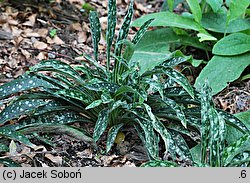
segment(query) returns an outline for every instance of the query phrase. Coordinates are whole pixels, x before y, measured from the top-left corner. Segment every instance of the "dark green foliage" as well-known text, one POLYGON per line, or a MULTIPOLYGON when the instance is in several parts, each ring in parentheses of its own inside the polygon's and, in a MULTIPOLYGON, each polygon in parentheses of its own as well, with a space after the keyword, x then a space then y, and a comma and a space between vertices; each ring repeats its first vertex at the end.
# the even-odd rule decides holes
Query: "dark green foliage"
MULTIPOLYGON (((132 16, 133 8, 132 0, 127 14, 118 36, 117 41, 113 46, 114 30, 116 23, 116 1, 110 0, 109 3, 107 39, 107 67, 102 67, 97 60, 98 55, 99 29, 92 26, 92 33, 95 59, 85 54, 86 61, 73 67, 61 61, 55 60, 49 60, 43 61, 33 67, 22 77, 0 86, 0 99, 7 104, 0 116, 0 136, 17 140, 27 145, 32 146, 25 134, 32 134, 37 132, 60 133, 65 133, 86 141, 94 145, 106 131, 108 131, 106 152, 109 152, 119 131, 129 126, 134 127, 147 150, 149 158, 159 160, 159 144, 161 139, 164 143, 163 150, 170 154, 173 159, 177 157, 182 160, 194 163, 184 135, 192 138, 192 133, 199 135, 200 131, 206 147, 210 146, 215 147, 217 142, 224 142, 223 126, 218 126, 227 124, 242 130, 242 132, 247 133, 245 125, 228 115, 212 107, 211 101, 206 94, 200 94, 194 90, 184 75, 174 69, 175 66, 190 59, 184 56, 178 51, 164 56, 158 63, 152 62, 144 62, 148 59, 137 61, 134 56, 154 58, 154 53, 130 52, 126 48, 139 42, 152 20, 148 21, 138 32, 132 41, 125 41, 132 16), (91 138, 87 132, 69 125, 74 122, 88 123, 95 129, 91 138), (204 129, 203 125, 212 124, 215 139, 207 138, 209 126, 204 129), (114 60, 114 68, 110 70, 111 46, 115 49, 114 60), (125 43, 125 53, 122 52, 121 41, 125 43), (43 71, 51 71, 51 76, 44 75, 43 71), (132 55, 131 59, 127 59, 125 55, 132 55), (146 68, 141 67, 147 64, 146 68)), ((92 24, 98 24, 97 14, 93 11, 90 15, 92 24)), ((216 166, 222 161, 211 151, 211 159, 216 160, 216 166)), ((175 166, 174 163, 165 162, 165 166, 175 166)), ((224 146, 219 146, 216 150, 220 151, 224 146)), ((155 161, 156 166, 159 161, 155 161)))

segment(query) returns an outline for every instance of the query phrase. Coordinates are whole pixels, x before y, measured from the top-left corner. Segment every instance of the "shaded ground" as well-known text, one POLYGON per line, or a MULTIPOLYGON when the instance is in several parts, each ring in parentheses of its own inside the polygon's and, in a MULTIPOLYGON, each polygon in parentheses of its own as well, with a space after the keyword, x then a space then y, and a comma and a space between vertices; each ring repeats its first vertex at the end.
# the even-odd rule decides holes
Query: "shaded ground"
MULTIPOLYGON (((106 26, 107 10, 107 1, 103 1, 93 0, 89 1, 75 0, 57 0, 53 3, 47 4, 43 1, 33 0, 27 0, 24 4, 17 0, 1 1, 0 12, 0 85, 13 79, 24 73, 29 67, 44 59, 59 59, 74 64, 75 60, 82 61, 81 55, 83 52, 92 54, 92 50, 90 32, 88 17, 88 11, 92 9, 96 9, 100 15, 102 28, 104 30, 106 26), (88 8, 82 9, 84 2, 88 2, 88 8)), ((147 156, 145 150, 135 132, 128 129, 125 133, 125 138, 121 143, 115 144, 110 154, 105 155, 105 139, 101 139, 98 144, 100 149, 96 150, 83 142, 77 140, 66 135, 58 135, 52 136, 43 134, 44 140, 33 142, 38 145, 42 145, 40 149, 35 152, 28 148, 21 145, 18 146, 19 155, 15 159, 24 166, 106 166, 138 166, 147 160, 147 156), (48 144, 54 144, 50 147, 48 144)), ((214 98, 217 106, 231 113, 249 110, 250 104, 250 81, 238 83, 234 86, 230 86, 214 98)), ((148 1, 144 0, 137 0, 135 3, 135 18, 148 13, 160 11, 163 0, 148 1)), ((118 8, 118 17, 124 17, 129 0, 117 0, 118 8)), ((105 55, 104 51, 105 45, 103 36, 100 44, 101 60, 105 60, 105 55)), ((194 80, 195 76, 189 75, 194 80)), ((130 38, 133 33, 131 30, 130 38)))

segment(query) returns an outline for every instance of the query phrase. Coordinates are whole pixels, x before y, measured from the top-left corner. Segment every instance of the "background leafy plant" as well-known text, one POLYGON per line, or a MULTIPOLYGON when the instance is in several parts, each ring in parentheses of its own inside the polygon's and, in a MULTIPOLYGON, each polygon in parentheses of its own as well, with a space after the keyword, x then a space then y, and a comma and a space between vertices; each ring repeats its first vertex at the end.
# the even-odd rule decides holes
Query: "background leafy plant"
MULTIPOLYGON (((227 86, 227 83, 238 79, 242 73, 250 63, 249 50, 246 48, 249 43, 248 37, 250 28, 249 13, 248 15, 250 1, 246 0, 242 1, 238 0, 226 1, 226 4, 221 1, 200 1, 196 0, 178 1, 171 0, 165 2, 169 7, 169 11, 164 11, 143 16, 133 22, 132 26, 141 26, 146 21, 152 18, 156 20, 150 25, 155 26, 167 26, 171 28, 167 29, 160 29, 149 32, 142 40, 144 43, 151 39, 151 45, 162 45, 160 52, 163 50, 166 52, 175 50, 173 44, 178 46, 183 45, 189 45, 198 49, 204 50, 206 52, 212 50, 213 58, 209 61, 207 66, 201 72, 195 83, 195 87, 203 83, 208 79, 211 86, 213 95, 217 93, 227 86), (178 15, 172 12, 175 5, 182 2, 190 12, 185 12, 181 15, 178 15), (165 31, 166 36, 161 39, 154 39, 159 34, 156 34, 165 31), (207 43, 215 46, 214 48, 208 47, 207 43), (174 40, 167 38, 169 37, 174 37, 174 40), (199 37, 200 44, 197 43, 199 39, 196 37, 199 37), (240 7, 236 5, 241 3, 240 7), (222 76, 214 78, 218 75, 222 76), (227 35, 227 37, 222 38, 227 35)), ((203 63, 201 61, 197 62, 195 63, 203 63)))

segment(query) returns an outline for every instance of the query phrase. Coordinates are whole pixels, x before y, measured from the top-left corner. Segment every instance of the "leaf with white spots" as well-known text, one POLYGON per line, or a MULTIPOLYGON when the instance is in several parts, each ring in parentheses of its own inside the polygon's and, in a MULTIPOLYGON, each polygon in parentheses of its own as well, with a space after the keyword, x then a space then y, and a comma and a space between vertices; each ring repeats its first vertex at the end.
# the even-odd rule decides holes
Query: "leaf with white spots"
POLYGON ((121 27, 119 31, 119 33, 116 41, 115 48, 115 54, 116 56, 120 56, 121 55, 122 45, 123 44, 119 44, 120 41, 126 39, 129 31, 131 20, 132 22, 133 12, 134 12, 133 8, 134 0, 130 0, 130 4, 128 10, 121 27))
POLYGON ((116 0, 109 0, 108 3, 108 17, 107 24, 106 38, 107 46, 106 50, 107 60, 107 68, 105 69, 109 70, 110 64, 110 55, 111 47, 115 33, 116 21, 116 0))
POLYGON ((102 82, 100 83, 88 84, 84 86, 87 88, 87 89, 95 91, 105 91, 105 90, 111 93, 114 93, 119 87, 118 85, 114 83, 102 82))
POLYGON ((98 45, 100 40, 101 34, 101 27, 97 12, 96 11, 92 11, 92 13, 91 11, 89 15, 90 25, 91 29, 92 39, 94 50, 95 60, 98 61, 98 45))
POLYGON ((19 121, 20 122, 16 125, 12 125, 8 128, 10 128, 13 130, 18 130, 29 127, 49 124, 53 125, 54 124, 59 124, 63 125, 64 124, 68 124, 76 122, 88 123, 92 123, 91 119, 88 118, 76 112, 72 111, 53 111, 55 112, 46 113, 35 116, 25 118, 19 121))
POLYGON ((88 110, 96 107, 101 105, 103 102, 102 100, 96 100, 94 101, 88 105, 85 109, 88 110))
POLYGON ((236 155, 245 151, 249 151, 250 147, 249 140, 250 142, 250 135, 247 134, 243 136, 234 143, 226 148, 223 153, 223 160, 224 166, 227 166, 233 159, 236 155))
POLYGON ((85 103, 89 103, 92 98, 92 96, 88 95, 87 95, 83 92, 78 90, 72 89, 65 89, 63 90, 58 90, 56 93, 63 96, 73 98, 71 99, 76 99, 81 101, 85 103))
POLYGON ((46 105, 49 102, 47 102, 42 99, 27 99, 23 100, 19 100, 15 101, 4 109, 0 114, 0 125, 3 124, 8 121, 18 118, 22 115, 27 115, 25 114, 33 113, 35 109, 39 108, 38 107, 46 105))
POLYGON ((147 30, 149 26, 154 19, 150 19, 146 21, 140 28, 137 32, 132 41, 132 43, 136 45, 141 39, 147 30))
POLYGON ((51 88, 58 88, 49 82, 39 78, 38 77, 33 75, 28 75, 26 74, 21 77, 4 84, 0 86, 0 99, 6 98, 7 97, 13 94, 27 90, 28 90, 40 87, 51 88))
POLYGON ((99 113, 98 118, 95 125, 94 131, 93 138, 95 142, 98 141, 101 136, 106 129, 108 125, 109 119, 109 113, 110 113, 108 109, 104 108, 106 109, 104 109, 99 113))
POLYGON ((112 126, 109 131, 108 133, 106 147, 106 152, 107 154, 110 150, 114 142, 119 131, 124 124, 117 124, 119 125, 112 126))
POLYGON ((148 152, 153 159, 158 159, 159 157, 158 146, 158 142, 155 140, 157 140, 156 136, 157 137, 154 131, 153 125, 149 122, 151 121, 139 120, 138 121, 139 125, 140 125, 144 132, 145 140, 145 145, 148 151, 148 152))
POLYGON ((8 128, 9 127, 0 127, 0 136, 14 140, 16 140, 30 147, 35 147, 35 145, 30 142, 29 139, 22 134, 18 132, 14 131, 13 130, 8 128))
POLYGON ((178 164, 175 163, 171 161, 156 160, 153 160, 149 161, 145 163, 142 164, 141 167, 178 167, 178 164))
POLYGON ((243 122, 233 115, 224 111, 220 110, 219 109, 219 114, 223 117, 227 124, 239 130, 243 133, 250 133, 249 129, 246 126, 243 122))
POLYGON ((50 71, 62 74, 65 76, 69 77, 75 81, 80 84, 82 84, 84 83, 81 77, 78 72, 77 72, 69 65, 61 61, 57 60, 45 60, 41 62, 30 68, 30 71, 33 72, 46 71, 50 71))
POLYGON ((185 115, 180 105, 179 105, 173 100, 169 98, 164 97, 163 100, 164 101, 166 105, 170 106, 176 113, 176 115, 180 120, 182 124, 186 129, 187 127, 187 123, 185 115))
POLYGON ((169 68, 162 68, 163 72, 176 82, 182 86, 190 95, 193 99, 194 97, 194 90, 190 84, 187 78, 182 74, 172 68, 168 67, 169 68))

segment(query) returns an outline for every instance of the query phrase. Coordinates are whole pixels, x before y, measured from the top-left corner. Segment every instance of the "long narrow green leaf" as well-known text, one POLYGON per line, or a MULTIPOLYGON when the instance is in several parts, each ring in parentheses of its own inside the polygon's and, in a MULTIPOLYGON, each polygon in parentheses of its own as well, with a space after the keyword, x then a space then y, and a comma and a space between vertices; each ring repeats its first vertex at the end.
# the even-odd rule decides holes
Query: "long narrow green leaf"
POLYGON ((141 167, 178 167, 178 164, 175 163, 170 161, 154 160, 150 161, 147 162, 142 164, 141 167))
POLYGON ((140 125, 144 132, 145 140, 145 145, 148 151, 148 152, 153 159, 158 159, 159 157, 158 146, 158 142, 156 142, 156 135, 154 131, 153 125, 149 122, 151 121, 139 120, 138 121, 139 125, 140 125))
POLYGON ((97 91, 105 91, 105 90, 111 93, 113 93, 120 87, 117 84, 105 82, 101 82, 103 83, 100 83, 88 84, 84 86, 90 90, 97 91))
POLYGON ((238 118, 231 114, 221 110, 218 110, 220 115, 223 117, 227 124, 239 130, 243 133, 245 134, 246 133, 250 133, 249 129, 247 128, 245 124, 241 122, 238 118))
POLYGON ((202 12, 200 7, 199 2, 198 0, 187 0, 187 2, 190 8, 196 22, 200 23, 201 21, 202 16, 202 12))
POLYGON ((124 124, 117 124, 119 125, 112 126, 109 131, 108 133, 106 147, 106 152, 107 154, 110 150, 114 142, 117 135, 117 134, 123 125, 124 124))
POLYGON ((12 125, 8 128, 10 128, 13 130, 18 130, 29 127, 34 126, 45 124, 44 125, 64 124, 68 124, 76 122, 82 122, 86 123, 93 122, 92 119, 90 119, 75 112, 71 111, 54 111, 54 112, 42 114, 37 116, 34 116, 20 120, 18 124, 16 125, 12 125))
POLYGON ((185 115, 181 107, 182 106, 180 106, 173 100, 169 98, 164 97, 163 100, 166 104, 167 105, 171 107, 176 113, 177 117, 181 120, 182 125, 186 128, 187 128, 187 123, 185 115))
POLYGON ((115 33, 116 21, 116 0, 109 0, 108 3, 108 18, 107 23, 108 23, 107 27, 106 38, 107 46, 106 50, 107 58, 107 71, 109 71, 110 67, 110 55, 111 47, 115 33))
POLYGON ((100 40, 101 34, 101 27, 97 12, 95 11, 91 11, 93 12, 90 12, 89 16, 91 31, 92 35, 92 39, 94 50, 95 60, 98 61, 98 45, 100 40))
POLYGON ((130 0, 130 2, 128 10, 126 16, 125 15, 124 20, 120 29, 119 32, 116 42, 115 47, 115 54, 116 56, 120 56, 121 54, 122 44, 119 44, 120 41, 126 39, 128 34, 129 30, 133 15, 134 9, 133 11, 134 0, 130 0))
POLYGON ((78 72, 77 72, 71 67, 67 64, 61 61, 57 60, 47 60, 43 61, 30 68, 31 73, 32 72, 45 71, 51 71, 55 72, 60 73, 69 77, 73 79, 78 82, 78 83, 83 84, 83 81, 81 77, 78 72))
POLYGON ((95 147, 96 146, 92 138, 85 134, 85 132, 77 128, 70 126, 58 124, 42 124, 38 126, 34 126, 20 130, 22 133, 26 134, 30 134, 36 132, 42 132, 60 134, 65 134, 69 136, 73 137, 82 141, 88 142, 95 147))
POLYGON ((250 145, 249 143, 250 139, 250 135, 247 134, 243 136, 239 139, 233 144, 227 147, 224 151, 223 156, 223 160, 224 166, 227 166, 233 159, 236 155, 245 151, 246 150, 250 151, 250 145), (246 146, 246 144, 248 141, 248 146, 246 146))
MULTIPOLYGON (((186 142, 182 136, 178 133, 175 131, 171 131, 171 134, 175 143, 180 149, 184 155, 184 159, 187 160, 188 158, 191 162, 192 160, 192 156, 189 148, 186 142)), ((178 154, 180 154, 179 152, 178 154)), ((182 156, 181 158, 183 158, 182 156)))
POLYGON ((135 45, 139 42, 147 30, 149 26, 154 19, 150 19, 146 21, 140 28, 137 32, 132 40, 132 43, 135 45))
POLYGON ((21 116, 22 115, 28 114, 34 112, 34 110, 41 106, 43 106, 47 104, 49 102, 47 102, 42 99, 26 99, 24 100, 16 101, 5 108, 0 114, 0 125, 1 125, 10 120, 15 119, 21 116))
POLYGON ((92 97, 88 95, 84 94, 85 93, 74 89, 64 89, 62 90, 58 90, 56 93, 60 95, 61 95, 75 99, 79 100, 85 103, 89 103, 92 97))
POLYGON ((23 167, 21 165, 17 163, 10 159, 6 158, 2 159, 0 159, 0 164, 3 164, 8 167, 23 167))
POLYGON ((33 148, 34 147, 36 146, 30 142, 29 139, 22 134, 18 132, 14 131, 13 130, 9 128, 4 126, 5 127, 0 127, 0 136, 8 138, 14 140, 16 140, 28 146, 33 148))
POLYGON ((172 79, 179 84, 189 93, 192 98, 194 98, 194 90, 185 76, 177 71, 169 67, 168 68, 164 68, 162 69, 164 73, 170 77, 172 79))
POLYGON ((109 115, 110 111, 109 110, 105 108, 106 109, 104 109, 99 113, 97 122, 96 122, 94 130, 93 138, 95 142, 98 141, 101 136, 106 129, 108 125, 109 119, 109 115))
POLYGON ((0 99, 6 98, 7 97, 13 94, 27 90, 28 90, 39 87, 52 88, 57 88, 57 87, 50 83, 42 79, 40 79, 36 76, 26 74, 21 77, 10 82, 4 84, 0 86, 0 99))

